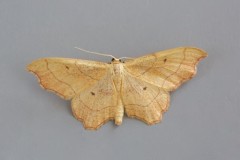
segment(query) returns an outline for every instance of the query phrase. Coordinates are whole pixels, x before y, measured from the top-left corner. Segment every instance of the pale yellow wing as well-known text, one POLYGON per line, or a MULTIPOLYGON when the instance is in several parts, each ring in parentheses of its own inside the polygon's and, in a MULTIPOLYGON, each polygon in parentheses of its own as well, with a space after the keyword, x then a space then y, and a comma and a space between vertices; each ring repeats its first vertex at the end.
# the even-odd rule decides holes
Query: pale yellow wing
POLYGON ((121 92, 123 103, 125 109, 125 113, 130 117, 133 117, 141 120, 150 125, 160 122, 162 118, 162 113, 166 111, 167 111, 169 104, 170 99, 169 94, 168 92, 161 88, 157 86, 137 78, 126 72, 124 72, 124 75, 122 81, 122 92, 121 92))
POLYGON ((162 51, 147 55, 142 57, 127 61, 124 66, 125 70, 131 75, 149 83, 153 84, 167 91, 173 91, 178 87, 184 82, 192 78, 196 73, 196 66, 199 61, 203 58, 207 56, 206 52, 196 48, 188 47, 181 47, 178 48, 162 51))
POLYGON ((118 100, 118 95, 114 86, 111 76, 111 65, 103 63, 84 60, 75 59, 59 58, 43 58, 45 59, 40 59, 33 62, 27 67, 29 71, 33 72, 38 78, 40 82, 40 84, 43 88, 54 92, 60 96, 65 99, 73 99, 71 104, 74 117, 83 122, 84 127, 87 129, 97 129, 106 122, 111 119, 115 119, 117 111, 116 108, 118 100))
POLYGON ((172 91, 181 85, 182 83, 191 78, 196 74, 196 66, 199 60, 207 56, 205 52, 201 50, 196 48, 186 47, 182 47, 174 49, 158 52, 135 59, 127 61, 124 65, 124 69, 122 83, 122 89, 121 93, 124 106, 126 114, 130 117, 134 117, 139 119, 150 125, 161 121, 163 112, 167 111, 169 104, 170 100, 169 91, 172 91))
POLYGON ((83 91, 78 95, 73 98, 72 103, 72 110, 74 115, 78 120, 82 121, 85 128, 88 129, 97 129, 109 120, 111 119, 115 119, 116 118, 117 108, 118 95, 117 93, 111 77, 111 72, 108 72, 108 74, 96 84, 89 88, 83 91))
POLYGON ((43 58, 32 62, 32 63, 27 66, 27 69, 38 77, 40 84, 43 88, 54 92, 61 97, 65 99, 71 99, 85 89, 95 84, 106 75, 109 70, 109 64, 99 62, 83 60, 78 59, 60 58, 43 58))

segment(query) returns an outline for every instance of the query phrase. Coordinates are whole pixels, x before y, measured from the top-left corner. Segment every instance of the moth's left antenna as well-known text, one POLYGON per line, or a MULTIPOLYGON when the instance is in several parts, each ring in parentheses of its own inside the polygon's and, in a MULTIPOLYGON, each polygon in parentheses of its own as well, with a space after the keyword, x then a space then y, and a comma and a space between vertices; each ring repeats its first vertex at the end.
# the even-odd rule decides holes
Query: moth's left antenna
POLYGON ((118 59, 112 55, 108 54, 100 53, 86 50, 78 47, 73 47, 76 49, 89 53, 97 55, 106 56, 111 57, 115 59, 118 59))

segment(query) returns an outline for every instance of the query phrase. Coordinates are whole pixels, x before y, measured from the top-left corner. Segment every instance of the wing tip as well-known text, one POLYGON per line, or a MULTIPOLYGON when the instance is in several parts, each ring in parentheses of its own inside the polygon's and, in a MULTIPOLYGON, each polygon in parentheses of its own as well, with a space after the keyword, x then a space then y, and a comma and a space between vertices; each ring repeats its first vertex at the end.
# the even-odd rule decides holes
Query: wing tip
POLYGON ((201 59, 207 57, 208 55, 206 51, 202 49, 196 47, 190 46, 187 46, 183 47, 179 47, 187 50, 191 49, 197 51, 197 52, 201 57, 201 59))
POLYGON ((45 58, 41 58, 36 60, 35 60, 31 63, 27 65, 25 69, 30 73, 34 75, 36 77, 39 84, 41 88, 49 92, 55 93, 57 95, 63 99, 68 100, 69 100, 69 97, 67 97, 60 93, 52 89, 50 89, 44 85, 40 76, 38 75, 37 70, 37 63, 40 61, 45 61, 45 58))
POLYGON ((26 70, 30 72, 33 72, 37 70, 37 66, 41 63, 39 62, 45 61, 46 58, 40 58, 35 60, 34 60, 30 63, 26 65, 26 70))

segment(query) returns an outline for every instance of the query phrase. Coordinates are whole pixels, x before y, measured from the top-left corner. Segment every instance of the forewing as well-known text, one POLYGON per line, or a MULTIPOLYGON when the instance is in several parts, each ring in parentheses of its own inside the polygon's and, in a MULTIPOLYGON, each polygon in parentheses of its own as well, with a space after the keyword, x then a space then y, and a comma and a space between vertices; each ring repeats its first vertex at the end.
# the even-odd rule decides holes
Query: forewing
POLYGON ((58 58, 44 58, 32 62, 32 63, 27 66, 27 69, 38 77, 40 84, 43 88, 54 92, 61 97, 65 99, 70 99, 81 92, 81 91, 86 89, 95 84, 106 75, 109 70, 109 64, 99 62, 83 60, 78 59, 58 58))
POLYGON ((160 87, 168 91, 173 91, 178 87, 184 82, 192 78, 196 73, 196 66, 199 61, 208 55, 202 50, 196 48, 186 47, 179 47, 181 48, 172 49, 164 51, 158 52, 128 61, 125 63, 124 67, 127 72, 133 76, 155 85, 160 87))
POLYGON ((124 73, 124 75, 122 81, 122 91, 121 93, 124 106, 126 114, 130 117, 138 118, 139 119, 150 125, 153 124, 158 123, 162 118, 162 113, 166 111, 167 111, 169 104, 169 93, 163 89, 157 86, 150 83, 144 81, 136 77, 135 77, 128 73, 124 73))

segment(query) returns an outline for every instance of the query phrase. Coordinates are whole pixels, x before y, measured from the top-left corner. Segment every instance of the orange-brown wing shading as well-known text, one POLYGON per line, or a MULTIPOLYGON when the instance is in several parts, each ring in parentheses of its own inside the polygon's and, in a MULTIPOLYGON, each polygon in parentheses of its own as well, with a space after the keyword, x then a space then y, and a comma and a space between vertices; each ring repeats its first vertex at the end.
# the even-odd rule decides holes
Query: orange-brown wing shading
POLYGON ((138 58, 131 60, 127 61, 124 66, 125 70, 131 75, 149 83, 153 84, 167 91, 172 91, 179 87, 182 83, 192 78, 196 73, 196 66, 199 61, 208 55, 205 52, 199 49, 190 47, 181 47, 177 48, 158 52, 138 58))
POLYGON ((27 69, 38 77, 40 84, 43 88, 54 92, 61 97, 65 99, 71 99, 82 91, 97 83, 101 79, 106 75, 109 70, 109 64, 98 62, 83 60, 78 59, 58 58, 44 58, 32 62, 32 63, 27 66, 27 69))
POLYGON ((130 117, 133 117, 141 120, 150 125, 157 123, 161 121, 163 112, 167 111, 169 105, 170 97, 168 92, 161 88, 157 86, 142 80, 136 77, 134 77, 128 73, 125 72, 122 81, 122 98, 126 114, 130 117))

